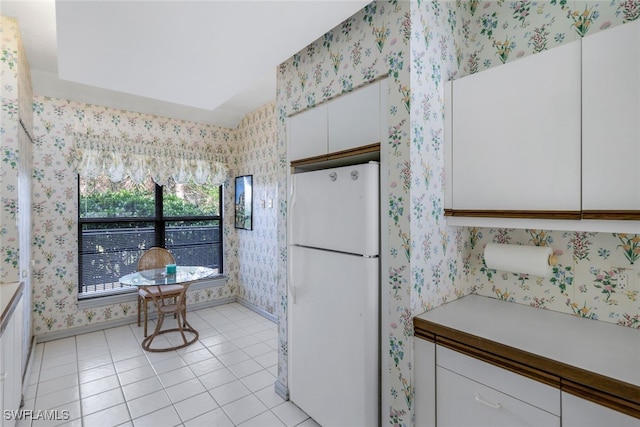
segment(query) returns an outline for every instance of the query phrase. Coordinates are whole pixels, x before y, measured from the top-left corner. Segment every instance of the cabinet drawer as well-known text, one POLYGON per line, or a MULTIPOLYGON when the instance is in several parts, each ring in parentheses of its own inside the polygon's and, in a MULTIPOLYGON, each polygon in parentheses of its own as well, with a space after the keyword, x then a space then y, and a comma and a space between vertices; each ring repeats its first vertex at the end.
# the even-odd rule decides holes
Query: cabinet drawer
MULTIPOLYGON (((436 362, 438 366, 445 368, 469 379, 527 403, 550 413, 560 416, 560 390, 555 388, 474 358, 438 345, 436 351, 436 362)), ((440 380, 438 377, 438 385, 440 380)))
POLYGON ((560 427, 560 417, 528 404, 522 401, 439 366, 436 370, 437 382, 437 427, 483 426, 500 427, 511 427, 528 426, 532 427, 545 426, 555 426, 560 427))

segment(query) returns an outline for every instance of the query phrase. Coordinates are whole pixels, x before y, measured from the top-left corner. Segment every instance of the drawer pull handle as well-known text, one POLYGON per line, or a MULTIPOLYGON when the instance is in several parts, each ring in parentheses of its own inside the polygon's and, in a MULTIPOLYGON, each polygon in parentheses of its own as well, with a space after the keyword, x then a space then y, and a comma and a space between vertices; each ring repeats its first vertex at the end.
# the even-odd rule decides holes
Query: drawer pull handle
POLYGON ((0 372, 0 382, 4 381, 8 376, 8 373, 4 372, 0 372))
POLYGON ((501 407, 500 403, 492 403, 484 399, 480 394, 476 393, 475 398, 476 401, 483 404, 484 405, 494 409, 501 409, 501 407))

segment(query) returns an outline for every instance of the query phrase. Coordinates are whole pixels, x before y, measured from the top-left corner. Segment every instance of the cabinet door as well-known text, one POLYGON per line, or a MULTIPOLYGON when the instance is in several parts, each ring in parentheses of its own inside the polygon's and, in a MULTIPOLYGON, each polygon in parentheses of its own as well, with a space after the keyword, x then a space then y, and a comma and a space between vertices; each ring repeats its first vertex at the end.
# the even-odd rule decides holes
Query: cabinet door
POLYGON ((453 208, 452 199, 452 180, 453 176, 452 171, 453 162, 452 155, 452 146, 453 134, 452 136, 453 125, 452 112, 453 114, 452 103, 453 80, 449 80, 443 84, 444 94, 443 93, 444 107, 444 164, 444 204, 445 214, 449 213, 453 208))
MULTIPOLYGON (((5 330, 0 339, 0 350, 1 354, 0 369, 0 383, 2 390, 0 394, 2 401, 3 418, 4 416, 4 411, 15 411, 19 410, 22 396, 22 337, 23 305, 21 300, 12 314, 5 330)), ((9 417, 12 419, 4 420, 3 426, 9 427, 15 425, 15 418, 9 417)))
POLYGON ((500 427, 515 427, 560 426, 560 418, 554 415, 505 394, 438 366, 437 371, 437 427, 483 426, 500 427))
POLYGON ((640 21, 636 21, 586 37, 582 40, 583 46, 583 73, 582 77, 583 115, 583 206, 584 211, 595 210, 640 210, 640 162, 640 21))
POLYGON ((380 83, 374 83, 337 98, 328 104, 329 132, 329 152, 332 153, 380 142, 380 122, 381 114, 380 87, 380 83))
POLYGON ((325 154, 328 152, 327 137, 328 133, 327 128, 327 105, 325 104, 308 110, 293 116, 289 120, 289 140, 290 160, 298 160, 325 154))
POLYGON ((442 346, 437 346, 436 353, 437 365, 483 385, 501 392, 557 416, 561 414, 559 389, 531 379, 519 374, 442 346))
POLYGON ((640 420, 597 404, 564 392, 562 394, 562 427, 600 427, 605 426, 628 427, 636 427, 640 426, 640 420))
POLYGON ((454 210, 477 210, 536 211, 538 217, 553 216, 550 211, 572 211, 579 219, 580 203, 580 123, 581 118, 580 83, 580 42, 577 41, 454 81, 452 99, 453 116, 452 157, 452 206, 454 210))
POLYGON ((436 400, 435 367, 436 361, 435 350, 436 344, 419 338, 414 338, 414 351, 415 395, 414 399, 415 405, 415 423, 416 427, 436 427, 436 409, 435 404, 436 400))
MULTIPOLYGON (((7 381, 8 376, 6 371, 8 364, 7 360, 8 356, 8 345, 9 347, 7 336, 6 329, 5 332, 0 335, 0 409, 2 418, 4 421, 4 410, 9 408, 5 405, 4 400, 8 390, 7 381)), ((9 423, 5 419, 4 423, 9 423)), ((5 426, 1 422, 0 425, 5 426)))

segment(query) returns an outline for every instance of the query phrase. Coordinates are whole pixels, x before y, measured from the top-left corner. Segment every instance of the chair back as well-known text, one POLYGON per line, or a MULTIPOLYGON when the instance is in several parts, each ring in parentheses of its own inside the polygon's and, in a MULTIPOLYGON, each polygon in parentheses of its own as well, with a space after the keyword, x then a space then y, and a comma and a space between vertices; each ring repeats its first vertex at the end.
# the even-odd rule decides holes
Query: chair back
POLYGON ((164 268, 168 264, 175 264, 175 259, 171 252, 166 249, 158 247, 152 247, 144 252, 138 261, 137 268, 138 271, 148 270, 153 269, 164 268))

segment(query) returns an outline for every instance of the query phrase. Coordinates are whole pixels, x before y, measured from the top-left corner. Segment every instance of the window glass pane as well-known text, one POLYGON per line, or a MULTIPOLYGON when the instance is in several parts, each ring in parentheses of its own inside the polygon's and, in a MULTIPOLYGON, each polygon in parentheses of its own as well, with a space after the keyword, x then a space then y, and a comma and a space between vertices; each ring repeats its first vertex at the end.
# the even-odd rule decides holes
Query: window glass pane
POLYGON ((220 193, 219 186, 209 185, 198 185, 191 182, 187 184, 176 184, 171 178, 167 184, 163 188, 163 213, 165 217, 213 216, 220 216, 220 193))
POLYGON ((107 295, 116 292, 136 291, 119 285, 119 278, 137 270, 137 261, 144 250, 154 246, 164 246, 172 252, 180 265, 208 266, 222 273, 222 247, 221 186, 177 185, 172 181, 159 192, 151 179, 142 185, 136 185, 128 179, 119 183, 112 183, 105 179, 80 180, 79 205, 79 290, 81 298, 107 295), (163 216, 155 208, 159 202, 163 207, 163 216))
POLYGON ((109 290, 120 288, 119 278, 124 275, 136 271, 138 259, 144 249, 154 246, 155 232, 152 222, 140 222, 112 223, 103 222, 97 223, 82 224, 81 231, 80 263, 81 269, 80 293, 109 290))
POLYGON ((105 178, 80 179, 79 218, 123 218, 130 217, 151 218, 155 216, 155 185, 151 179, 141 184, 135 184, 128 178, 118 183, 113 183, 105 178))
POLYGON ((216 269, 221 272, 221 263, 222 240, 220 222, 219 220, 199 221, 166 221, 165 244, 175 257, 177 265, 198 266, 205 266, 216 269))

